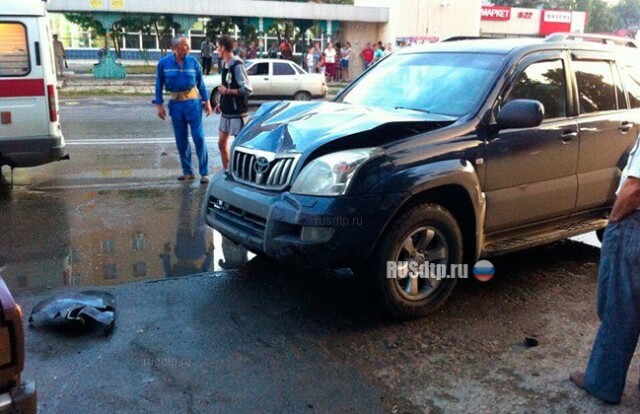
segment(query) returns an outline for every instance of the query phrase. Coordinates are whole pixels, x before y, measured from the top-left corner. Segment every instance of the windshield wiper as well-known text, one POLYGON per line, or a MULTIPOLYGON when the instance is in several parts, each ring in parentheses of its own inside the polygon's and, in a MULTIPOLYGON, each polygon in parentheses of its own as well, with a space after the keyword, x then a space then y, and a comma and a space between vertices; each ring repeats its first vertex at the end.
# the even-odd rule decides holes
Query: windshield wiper
POLYGON ((415 108, 411 108, 399 106, 393 108, 396 110, 400 109, 403 110, 408 110, 420 112, 425 113, 431 113, 431 111, 423 109, 415 108))

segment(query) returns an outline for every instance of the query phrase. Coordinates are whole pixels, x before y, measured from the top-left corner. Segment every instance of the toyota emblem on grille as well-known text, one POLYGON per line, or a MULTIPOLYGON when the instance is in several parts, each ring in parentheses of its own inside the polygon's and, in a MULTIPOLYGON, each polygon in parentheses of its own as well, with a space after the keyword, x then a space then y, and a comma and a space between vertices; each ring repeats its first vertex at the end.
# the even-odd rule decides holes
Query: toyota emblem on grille
POLYGON ((259 157, 256 161, 253 168, 256 173, 257 174, 261 175, 263 174, 269 169, 270 163, 267 158, 263 157, 259 157))

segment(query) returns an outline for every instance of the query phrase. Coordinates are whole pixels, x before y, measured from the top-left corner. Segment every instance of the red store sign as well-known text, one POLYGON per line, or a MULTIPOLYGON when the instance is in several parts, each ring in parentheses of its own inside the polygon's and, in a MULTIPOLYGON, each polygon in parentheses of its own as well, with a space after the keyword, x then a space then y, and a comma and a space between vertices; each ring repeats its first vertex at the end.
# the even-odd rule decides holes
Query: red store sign
POLYGON ((540 35, 547 35, 556 32, 571 32, 572 13, 571 11, 549 10, 542 10, 540 29, 540 35))
POLYGON ((500 21, 509 21, 511 17, 511 7, 498 6, 482 5, 481 14, 481 20, 500 21))

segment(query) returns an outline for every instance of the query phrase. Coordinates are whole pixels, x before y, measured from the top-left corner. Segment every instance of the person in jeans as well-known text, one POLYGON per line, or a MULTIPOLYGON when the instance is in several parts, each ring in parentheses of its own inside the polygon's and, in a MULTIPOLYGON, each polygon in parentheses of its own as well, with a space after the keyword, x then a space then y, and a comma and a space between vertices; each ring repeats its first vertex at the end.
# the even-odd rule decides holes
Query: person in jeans
POLYGON ((374 51, 372 47, 371 48, 371 43, 367 42, 366 46, 362 52, 361 53, 364 63, 364 68, 365 70, 369 68, 369 67, 372 63, 374 59, 374 51))
POLYGON ((611 404, 619 404, 623 393, 628 369, 639 339, 640 331, 640 165, 639 136, 630 154, 616 193, 617 197, 609 218, 609 223, 604 234, 600 259, 598 297, 598 315, 601 321, 586 372, 577 371, 571 374, 570 379, 575 385, 601 400, 611 404))
POLYGON ((171 93, 171 99, 168 105, 173 127, 183 175, 178 178, 179 181, 191 181, 195 179, 191 157, 191 149, 188 138, 188 129, 190 128, 193 141, 196 148, 202 185, 209 182, 208 173, 209 169, 208 156, 202 123, 202 116, 203 106, 207 116, 212 113, 212 109, 203 80, 199 62, 194 57, 189 55, 190 50, 188 40, 184 35, 177 35, 172 40, 172 47, 173 53, 164 57, 158 62, 155 89, 155 101, 158 117, 163 120, 167 117, 163 104, 163 88, 171 93))
POLYGON ((251 95, 252 91, 244 63, 239 57, 233 55, 233 41, 231 37, 224 35, 218 41, 218 52, 222 59, 222 80, 221 85, 218 89, 220 96, 220 103, 215 107, 215 112, 221 114, 219 129, 219 139, 218 144, 221 156, 223 168, 227 170, 230 156, 228 145, 229 137, 238 135, 243 126, 248 122, 248 97, 251 95))
POLYGON ((201 43, 201 55, 203 72, 205 75, 209 75, 211 70, 213 56, 213 52, 214 46, 209 37, 208 37, 201 43))
POLYGON ((305 64, 306 68, 309 73, 316 73, 316 64, 314 54, 314 49, 313 47, 309 47, 306 55, 305 56, 305 64))
POLYGON ((344 81, 348 81, 350 77, 349 74, 349 64, 352 53, 352 47, 350 42, 346 42, 341 52, 341 56, 342 80, 344 81))

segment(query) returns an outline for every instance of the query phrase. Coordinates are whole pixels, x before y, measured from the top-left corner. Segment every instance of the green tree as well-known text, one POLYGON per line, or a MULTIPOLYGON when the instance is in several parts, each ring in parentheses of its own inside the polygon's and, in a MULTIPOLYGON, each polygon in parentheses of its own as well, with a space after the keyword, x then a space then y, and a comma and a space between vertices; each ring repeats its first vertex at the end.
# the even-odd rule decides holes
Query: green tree
POLYGON ((618 19, 612 8, 603 0, 578 0, 576 4, 576 10, 588 12, 588 19, 585 31, 589 33, 599 33, 614 32, 618 24, 618 19))
POLYGON ((621 0, 613 9, 618 16, 621 28, 629 29, 633 29, 637 31, 637 28, 640 23, 640 0, 621 0))
POLYGON ((99 22, 95 20, 92 14, 80 13, 65 13, 64 15, 66 19, 70 22, 78 25, 85 31, 90 30, 94 31, 97 35, 104 35, 105 31, 102 26, 99 22))

